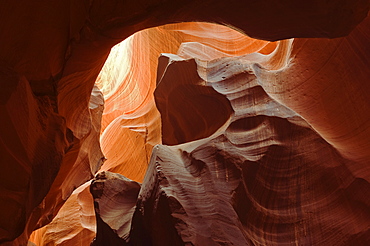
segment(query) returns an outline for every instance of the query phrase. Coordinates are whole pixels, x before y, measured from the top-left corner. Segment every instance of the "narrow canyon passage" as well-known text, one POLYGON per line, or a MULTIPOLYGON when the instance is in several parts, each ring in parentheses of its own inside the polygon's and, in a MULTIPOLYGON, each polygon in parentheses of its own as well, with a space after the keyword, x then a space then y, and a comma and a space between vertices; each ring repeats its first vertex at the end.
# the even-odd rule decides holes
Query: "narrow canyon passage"
MULTIPOLYGON (((38 245, 73 245, 83 242, 91 242, 96 236, 95 245, 181 245, 188 242, 197 245, 211 245, 226 242, 232 245, 275 245, 297 243, 305 245, 347 244, 355 238, 360 243, 369 235, 354 228, 352 233, 348 228, 354 221, 361 222, 366 227, 367 217, 359 207, 362 202, 354 204, 348 203, 355 189, 368 190, 368 183, 356 178, 348 166, 358 164, 345 158, 316 132, 301 115, 272 98, 266 91, 264 81, 255 76, 262 69, 281 72, 296 64, 292 55, 295 43, 294 39, 275 42, 269 42, 252 39, 229 28, 208 23, 185 23, 154 28, 137 33, 113 48, 96 82, 105 97, 101 131, 101 146, 106 159, 91 188, 87 182, 75 191, 56 217, 50 224, 34 233, 30 238, 38 245), (88 198, 89 188, 93 194, 99 218, 97 236, 92 199, 88 198), (337 219, 335 228, 326 220, 318 222, 317 217, 337 219), (339 209, 328 211, 324 208, 336 203, 339 209), (324 236, 315 235, 316 228, 327 231, 324 236), (345 229, 348 233, 339 238, 336 233, 345 229), (225 220, 223 226, 212 226, 216 221, 225 220), (174 145, 168 149, 155 145, 162 144, 174 145), (201 227, 200 217, 210 224, 201 227), (130 192, 131 184, 135 184, 135 193, 130 192), (125 181, 124 176, 139 183, 125 181), (110 172, 124 175, 112 177, 110 172), (220 204, 217 200, 228 201, 220 204), (224 233, 235 230, 233 234, 224 233)), ((304 49, 307 42, 297 49, 304 49)))
POLYGON ((1 3, 0 32, 4 38, 0 49, 1 116, 0 145, 1 179, 0 212, 0 245, 7 245, 111 245, 367 245, 370 240, 370 184, 370 152, 369 73, 370 36, 369 1, 310 1, 304 4, 287 3, 280 5, 272 1, 267 5, 250 1, 232 1, 226 4, 219 1, 161 3, 154 1, 127 3, 112 1, 29 3, 24 6, 11 2, 1 3))

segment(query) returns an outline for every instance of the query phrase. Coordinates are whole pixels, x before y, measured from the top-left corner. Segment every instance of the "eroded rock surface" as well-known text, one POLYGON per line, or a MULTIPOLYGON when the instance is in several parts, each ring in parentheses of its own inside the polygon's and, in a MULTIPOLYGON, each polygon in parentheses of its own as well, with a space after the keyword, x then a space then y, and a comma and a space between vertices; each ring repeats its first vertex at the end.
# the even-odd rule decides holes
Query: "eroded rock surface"
MULTIPOLYGON (((156 73, 158 61, 161 52, 179 52, 185 57, 197 54, 194 48, 200 45, 207 47, 207 52, 201 54, 213 59, 219 57, 241 55, 253 52, 259 52, 267 54, 272 52, 278 42, 272 43, 265 41, 252 39, 230 28, 208 23, 180 23, 149 29, 138 33, 116 46, 111 52, 96 82, 104 94, 105 100, 102 118, 101 141, 102 149, 107 160, 100 170, 120 173, 133 180, 142 182, 149 162, 153 146, 161 143, 161 119, 155 104, 153 93, 156 86, 156 73)), ((92 240, 95 236, 93 231, 86 233, 85 227, 94 228, 96 225, 94 220, 69 220, 68 230, 61 230, 59 234, 54 234, 53 226, 48 226, 34 232, 30 240, 36 242, 40 245, 53 243, 67 245, 81 244, 92 240), (71 229, 74 233, 66 233, 71 229), (58 235, 53 240, 52 235, 58 235)), ((60 212, 65 217, 72 216, 85 218, 87 214, 94 213, 92 204, 81 209, 80 201, 73 199, 68 199, 68 205, 62 206, 60 212)), ((98 106, 101 97, 92 96, 90 104, 96 110, 100 110, 103 106, 98 106)), ((57 216, 52 223, 67 224, 62 221, 64 217, 57 216)), ((77 189, 72 195, 82 197, 78 193, 85 192, 85 189, 77 189)), ((99 95, 98 91, 94 89, 94 95, 99 95)))
POLYGON ((270 98, 259 83, 254 73, 254 65, 248 60, 248 56, 233 58, 225 58, 207 62, 195 60, 198 66, 188 67, 189 60, 173 59, 168 64, 182 66, 185 78, 194 72, 198 72, 206 86, 211 86, 228 98, 234 111, 228 126, 211 137, 183 145, 170 147, 160 145, 155 147, 150 166, 139 195, 138 206, 133 223, 133 233, 131 241, 134 245, 276 245, 366 245, 370 237, 368 226, 370 206, 368 195, 361 192, 370 189, 369 181, 354 175, 349 167, 357 164, 342 156, 306 123, 298 114, 270 98), (145 236, 139 235, 145 231, 145 236))
POLYGON ((97 235, 92 245, 96 246, 101 245, 123 245, 128 240, 130 229, 131 231, 132 216, 135 210, 137 198, 140 190, 140 184, 134 181, 130 180, 119 174, 112 173, 107 171, 105 171, 98 174, 92 182, 90 187, 90 191, 94 198, 94 204, 97 221, 97 235))
MULTIPOLYGON (((232 25, 251 36, 268 40, 277 40, 294 37, 321 38, 346 36, 335 40, 317 39, 301 39, 296 41, 292 54, 293 62, 285 70, 271 72, 269 67, 261 60, 257 62, 262 66, 253 68, 260 84, 269 95, 298 113, 328 142, 341 154, 351 161, 351 165, 347 165, 356 178, 361 178, 367 184, 369 177, 369 141, 368 87, 369 47, 369 18, 362 22, 369 10, 369 0, 311 1, 301 3, 291 0, 283 4, 275 1, 262 2, 244 1, 172 1, 126 2, 111 0, 107 1, 81 1, 77 2, 35 1, 30 2, 4 1, 0 4, 0 16, 1 104, 0 151, 1 165, 0 242, 9 245, 25 245, 32 231, 49 223, 54 217, 75 188, 89 180, 100 167, 104 159, 99 149, 98 138, 102 98, 91 104, 91 94, 96 80, 112 46, 140 30, 165 24, 186 21, 201 21, 232 25)), ((199 43, 183 44, 192 49, 187 58, 195 57, 199 46, 212 52, 205 52, 210 59, 223 54, 224 50, 210 49, 199 43)), ((152 146, 139 141, 148 156, 152 146)), ((262 53, 274 50, 273 45, 265 47, 262 53)), ((139 127, 139 134, 131 134, 131 138, 144 135, 139 127)), ((142 177, 144 168, 132 175, 142 177)), ((355 230, 362 230, 356 223, 355 230)), ((157 140, 158 134, 152 138, 157 140)), ((99 96, 95 90, 94 96, 99 96)))
MULTIPOLYGON (((52 104, 47 97, 35 97, 26 78, 9 68, 0 67, 1 98, 0 103, 1 124, 0 131, 0 159, 2 170, 0 174, 0 215, 0 243, 11 240, 19 236, 27 226, 28 220, 34 210, 44 199, 53 183, 66 152, 73 147, 73 134, 67 129, 65 120, 59 115, 54 112, 52 104)), ((37 214, 36 222, 43 214, 37 214)), ((33 227, 28 229, 33 230, 33 227)))
POLYGON ((226 97, 219 93, 212 87, 203 85, 203 80, 198 74, 196 69, 197 65, 195 60, 187 60, 180 63, 172 60, 170 55, 160 57, 159 67, 165 67, 165 73, 158 72, 159 81, 156 90, 154 94, 157 107, 161 113, 162 133, 163 144, 174 145, 189 142, 207 137, 211 135, 225 123, 233 112, 232 108, 226 97), (178 76, 183 71, 189 71, 185 76, 178 76), (160 63, 171 63, 167 66, 160 63))
POLYGON ((52 245, 71 246, 75 246, 77 242, 81 243, 86 241, 85 245, 88 245, 92 241, 96 234, 96 221, 93 204, 93 199, 89 190, 91 181, 89 181, 77 188, 64 204, 54 219, 47 225, 35 231, 31 236, 29 240, 36 245, 52 245))
MULTIPOLYGON (((352 169, 362 163, 346 159, 341 153, 326 141, 298 114, 270 97, 265 91, 257 73, 261 67, 254 62, 258 60, 267 67, 268 63, 267 57, 259 57, 254 54, 249 54, 244 56, 204 61, 197 59, 186 59, 173 55, 165 55, 159 67, 159 74, 164 70, 161 83, 174 83, 168 87, 189 83, 194 86, 195 81, 199 87, 211 87, 224 98, 219 97, 219 104, 226 98, 234 111, 223 126, 210 136, 196 141, 175 146, 158 145, 154 148, 150 164, 140 192, 133 217, 130 236, 124 241, 111 242, 111 245, 310 245, 366 245, 370 237, 368 226, 370 201, 365 191, 370 189, 369 181, 356 174, 352 169), (183 82, 179 84, 176 76, 172 76, 171 65, 178 69, 176 75, 182 74, 183 82)), ((279 44, 277 49, 281 53, 272 53, 269 57, 270 61, 280 57, 279 65, 270 64, 270 68, 279 70, 287 68, 289 63, 291 40, 279 44)), ((178 110, 168 107, 162 116, 164 121, 167 114, 176 114, 178 110)), ((111 235, 115 229, 104 227, 102 235, 111 235)), ((188 111, 189 117, 203 117, 195 111, 188 111)), ((169 88, 157 86, 156 96, 164 94, 157 92, 169 88)), ((181 130, 182 125, 175 125, 176 129, 181 130)), ((132 213, 131 208, 124 211, 132 213)), ((199 93, 206 91, 198 88, 199 93)))

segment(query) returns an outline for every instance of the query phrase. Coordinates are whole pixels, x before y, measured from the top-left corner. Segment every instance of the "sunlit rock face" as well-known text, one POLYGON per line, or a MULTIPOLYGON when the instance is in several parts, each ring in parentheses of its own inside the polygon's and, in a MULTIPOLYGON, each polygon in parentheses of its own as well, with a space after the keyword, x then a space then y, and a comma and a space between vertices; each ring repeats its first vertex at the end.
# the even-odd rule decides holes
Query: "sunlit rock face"
MULTIPOLYGON (((368 226, 370 217, 368 194, 361 194, 361 190, 370 190, 369 182, 351 172, 351 167, 360 164, 345 158, 331 145, 324 140, 300 115, 272 99, 265 91, 255 72, 260 68, 249 59, 256 58, 254 54, 240 57, 224 58, 210 61, 186 60, 176 57, 169 59, 167 68, 170 78, 163 77, 162 83, 176 84, 177 78, 173 76, 172 69, 183 72, 181 78, 186 78, 190 85, 194 84, 194 73, 198 74, 197 85, 206 87, 210 86, 228 98, 234 112, 229 121, 211 137, 178 146, 169 147, 160 145, 155 147, 150 165, 139 196, 136 213, 133 218, 133 230, 130 243, 134 245, 182 245, 186 244, 203 245, 366 245, 370 237, 368 226)), ((289 49, 282 49, 278 56, 290 55, 289 49)), ((193 116, 197 117, 197 112, 193 110, 193 116)), ((156 88, 162 91, 165 86, 156 88)))
MULTIPOLYGON (((104 111, 102 117, 101 141, 104 154, 107 159, 102 167, 101 171, 107 170, 122 174, 134 180, 142 182, 149 162, 153 146, 162 143, 161 134, 161 118, 155 104, 153 93, 156 86, 158 76, 156 72, 158 64, 158 58, 162 52, 178 53, 185 57, 195 53, 199 45, 208 52, 201 54, 211 58, 240 55, 256 52, 269 53, 276 47, 276 43, 272 43, 253 39, 227 27, 206 23, 183 23, 149 29, 136 34, 113 48, 96 82, 105 96, 104 111)), ((72 237, 68 227, 59 227, 60 229, 65 228, 65 239, 56 238, 58 244, 71 245, 85 241, 92 241, 94 234, 86 234, 82 229, 87 226, 81 221, 75 220, 68 225, 78 228, 81 234, 76 234, 72 237)), ((29 240, 41 243, 44 238, 47 243, 54 234, 52 225, 45 228, 47 229, 37 230, 29 240)), ((57 216, 52 223, 65 224, 62 217, 57 216)), ((62 207, 60 213, 65 214, 70 210, 72 205, 62 207)), ((80 203, 73 201, 74 212, 81 207, 80 203)), ((86 211, 81 211, 80 217, 85 218, 86 211)), ((91 221, 90 227, 95 227, 95 221, 91 221)), ((84 207, 92 213, 92 208, 84 207)), ((75 190, 74 194, 80 192, 75 190)))
MULTIPOLYGON (((181 54, 186 50, 185 56, 192 55, 188 52, 203 50, 210 58, 239 55, 261 51, 267 52, 275 47, 274 43, 253 39, 227 27, 206 23, 183 23, 158 27, 139 32, 113 48, 96 82, 101 89, 105 96, 105 108, 102 120, 102 135, 101 140, 102 148, 107 159, 102 169, 122 174, 131 179, 141 182, 144 177, 153 146, 162 143, 160 115, 155 104, 153 95, 159 75, 157 71, 158 59, 161 53, 177 53, 181 54)), ((221 117, 228 118, 228 109, 224 112, 220 112, 221 117)), ((209 133, 205 132, 202 137, 204 137, 209 133)))
MULTIPOLYGON (((168 54, 162 55, 157 66, 157 85, 154 95, 162 120, 162 125, 186 133, 189 141, 198 140, 191 143, 171 147, 161 146, 156 147, 140 193, 135 214, 132 218, 132 233, 119 236, 113 225, 98 219, 98 234, 94 245, 120 245, 124 244, 139 245, 169 245, 191 243, 198 245, 226 244, 243 245, 279 245, 283 244, 324 245, 332 244, 343 245, 353 244, 366 246, 369 236, 367 227, 369 202, 365 191, 369 189, 368 178, 369 174, 354 172, 356 167, 367 168, 361 161, 351 160, 323 138, 301 115, 272 98, 265 90, 266 81, 260 74, 262 68, 268 73, 280 73, 288 70, 297 63, 294 48, 302 49, 298 42, 286 40, 273 45, 267 52, 267 45, 261 51, 227 58, 213 57, 209 54, 218 54, 216 49, 207 45, 207 53, 198 52, 195 56, 194 48, 203 44, 195 43, 180 46, 178 53, 187 58, 168 54), (185 111, 188 115, 181 121, 184 125, 172 125, 166 115, 175 115, 175 119, 181 118, 182 109, 192 100, 179 100, 176 87, 180 87, 186 99, 191 98, 200 100, 200 109, 207 106, 208 99, 231 110, 228 117, 207 122, 210 118, 198 113, 197 109, 185 111), (208 123, 196 125, 198 131, 188 131, 185 120, 208 123), (214 129, 199 140, 198 132, 206 133, 208 129, 214 129), (164 96, 167 101, 159 106, 164 96), (208 89, 212 88, 211 98, 208 89)), ((162 131, 163 141, 175 134, 162 131)), ((175 137, 171 145, 187 142, 175 137)), ((115 215, 115 208, 108 204, 106 210, 115 215)), ((132 209, 127 209, 125 215, 132 214, 132 209)), ((105 207, 104 202, 99 208, 105 207)))
MULTIPOLYGON (((92 208, 88 201, 87 187, 77 189, 71 197, 73 190, 92 178, 107 158, 101 170, 120 173, 136 181, 142 182, 153 146, 162 142, 172 144, 201 139, 220 132, 219 127, 226 120, 223 130, 228 129, 228 123, 233 122, 235 110, 230 99, 218 101, 228 96, 209 85, 205 85, 226 114, 214 121, 206 121, 194 132, 189 132, 189 122, 173 125, 170 120, 171 132, 183 132, 185 137, 171 136, 162 130, 161 119, 167 124, 169 119, 159 114, 155 106, 153 95, 156 85, 157 59, 160 53, 175 53, 186 59, 196 58, 201 62, 227 56, 240 56, 248 53, 256 80, 270 98, 300 116, 344 161, 349 173, 333 174, 339 181, 333 186, 347 200, 341 212, 351 210, 337 227, 333 225, 328 230, 341 232, 342 223, 349 220, 354 229, 341 236, 343 242, 354 239, 353 244, 360 244, 369 238, 361 219, 368 219, 368 198, 369 162, 369 84, 369 20, 362 21, 370 8, 367 0, 349 1, 310 1, 298 4, 292 0, 284 4, 247 1, 173 1, 170 6, 165 2, 119 2, 113 1, 39 2, 22 3, 15 1, 1 2, 0 29, 2 40, 0 48, 1 100, 0 160, 1 164, 0 243, 7 245, 25 245, 32 231, 49 223, 56 216, 54 223, 78 211, 90 219, 92 208), (233 26, 253 37, 269 40, 279 40, 289 38, 311 38, 294 40, 292 49, 289 42, 282 42, 277 49, 276 44, 263 41, 250 41, 242 35, 224 28, 225 34, 211 35, 220 28, 191 23, 153 29, 136 41, 128 40, 130 53, 125 59, 132 64, 130 69, 123 72, 109 91, 101 82, 108 78, 101 70, 112 46, 140 30, 165 24, 185 21, 206 21, 233 26), (71 201, 63 207, 66 215, 56 215, 70 195, 71 201), (362 216, 352 216, 357 210, 351 208, 357 203, 362 216), (353 181, 349 177, 360 179, 360 185, 348 185, 353 181), (352 197, 346 195, 346 186, 353 187, 352 197), (103 113, 103 97, 98 87, 105 93, 106 109, 103 113), (138 53, 150 53, 144 58, 136 58, 138 53), (77 206, 89 210, 82 213, 77 206), (100 152, 99 139, 100 133, 102 148, 100 152), (226 36, 235 42, 228 43, 226 36), (283 55, 269 55, 273 52, 283 55), (326 38, 343 37, 332 40, 326 38)), ((61 228, 57 234, 47 234, 53 230, 52 224, 39 235, 33 237, 38 245, 53 244, 77 245, 83 241, 88 245, 94 236, 93 219, 82 222, 71 220, 79 228, 72 233, 61 228), (81 227, 78 223, 88 223, 81 227)), ((313 219, 318 228, 328 228, 328 222, 323 217, 313 219)), ((185 93, 202 98, 204 89, 185 93)), ((317 240, 327 234, 327 230, 317 230, 317 240)), ((175 93, 161 97, 171 103, 175 93)), ((328 201, 326 208, 335 211, 336 205, 328 201)), ((169 105, 163 104, 161 110, 174 111, 169 105)), ((337 221, 328 215, 329 221, 337 221)), ((201 120, 194 115, 195 122, 201 120)), ((207 119, 203 113, 197 113, 207 119)), ((277 241, 271 236, 271 242, 277 241)))
POLYGON ((30 238, 31 241, 37 245, 58 245, 69 246, 76 245, 77 242, 91 242, 96 234, 96 230, 95 215, 93 205, 93 200, 89 191, 90 185, 90 180, 76 189, 64 204, 54 219, 47 225, 36 231, 30 238))

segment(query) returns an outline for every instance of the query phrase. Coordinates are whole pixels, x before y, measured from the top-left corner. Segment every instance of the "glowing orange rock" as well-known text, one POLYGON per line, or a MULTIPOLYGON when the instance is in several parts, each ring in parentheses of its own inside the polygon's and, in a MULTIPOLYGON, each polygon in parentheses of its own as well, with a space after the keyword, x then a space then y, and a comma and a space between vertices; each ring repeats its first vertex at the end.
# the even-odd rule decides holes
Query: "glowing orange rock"
MULTIPOLYGON (((347 35, 368 14, 369 2, 365 0, 318 1, 314 0, 301 3, 290 0, 283 5, 279 2, 241 1, 175 1, 171 3, 151 1, 144 3, 134 1, 129 3, 115 0, 104 1, 54 2, 32 2, 24 4, 14 1, 5 1, 1 3, 0 35, 2 39, 0 50, 2 76, 1 80, 2 116, 1 146, 2 174, 1 182, 2 196, 0 242, 23 246, 32 230, 49 223, 74 189, 92 177, 104 160, 99 148, 97 140, 101 107, 89 106, 94 83, 112 46, 140 30, 165 24, 184 21, 205 21, 235 26, 251 36, 271 40, 276 40, 294 37, 338 37, 347 35)), ((304 85, 311 96, 319 95, 321 101, 304 99, 301 103, 291 102, 282 92, 286 88, 272 89, 263 84, 267 92, 299 113, 326 139, 343 154, 361 164, 351 166, 352 172, 368 181, 368 169, 362 164, 368 161, 367 146, 368 113, 366 113, 368 88, 363 82, 350 86, 347 71, 337 78, 343 87, 338 89, 341 96, 356 95, 355 100, 347 105, 331 97, 324 86, 332 84, 309 79, 303 83, 298 79, 297 85, 304 85), (333 108, 344 107, 345 114, 334 118, 342 112, 333 108), (339 119, 342 124, 335 125, 333 119, 339 119), (314 118, 318 111, 320 120, 314 118), (310 108, 313 101, 315 106, 310 108)), ((367 36, 359 33, 367 33, 367 24, 362 24, 352 36, 328 42, 327 49, 312 54, 317 59, 332 54, 334 58, 325 64, 338 63, 342 71, 351 65, 351 61, 363 63, 350 71, 356 74, 354 81, 364 81, 368 75, 368 48, 362 48, 363 52, 347 52, 346 46, 368 47, 367 36), (338 46, 338 52, 329 51, 338 46), (363 54, 359 60, 355 55, 363 54)), ((304 52, 292 53, 303 65, 287 71, 284 76, 304 74, 303 79, 321 68, 319 63, 305 64, 312 49, 320 45, 320 39, 301 46, 304 52), (301 68, 315 64, 306 74, 301 68)), ((207 59, 212 59, 223 54, 225 50, 214 49, 207 59)), ((255 49, 267 54, 275 48, 273 44, 255 49)), ((275 72, 266 74, 261 70, 259 76, 273 79, 280 75, 275 72)), ((142 178, 144 167, 131 174, 138 179, 142 178)), ((193 48, 202 47, 207 50, 203 44, 183 44, 193 48)), ((148 156, 152 143, 141 150, 148 156)), ((337 72, 333 67, 322 69, 330 74, 337 72)), ((293 98, 300 100, 305 94, 299 91, 293 98)), ((144 113, 153 109, 148 102, 144 113)), ((159 140, 158 135, 153 135, 152 142, 159 140)), ((105 122, 111 122, 119 115, 115 115, 105 122)), ((106 168, 114 167, 114 163, 107 163, 106 168)), ((129 137, 143 136, 141 127, 140 134, 129 137)), ((159 123, 154 123, 155 128, 160 128, 159 123)))
POLYGON ((34 232, 29 240, 37 245, 61 245, 65 246, 69 245, 71 246, 76 245, 76 242, 91 242, 95 236, 96 230, 96 222, 93 206, 93 200, 89 191, 90 183, 89 181, 76 189, 68 199, 52 222, 40 229, 34 232))
POLYGON ((156 87, 158 58, 161 53, 177 53, 182 54, 184 49, 188 50, 185 56, 189 56, 190 47, 201 45, 214 52, 203 52, 210 58, 214 59, 218 57, 240 55, 260 51, 268 46, 270 50, 275 44, 250 38, 230 28, 208 23, 183 23, 168 25, 154 28, 139 32, 113 48, 97 80, 97 84, 105 94, 105 108, 102 119, 102 135, 101 139, 103 151, 107 159, 102 169, 122 174, 131 179, 142 182, 150 157, 153 146, 161 143, 161 127, 160 116, 155 105, 153 94, 156 87))

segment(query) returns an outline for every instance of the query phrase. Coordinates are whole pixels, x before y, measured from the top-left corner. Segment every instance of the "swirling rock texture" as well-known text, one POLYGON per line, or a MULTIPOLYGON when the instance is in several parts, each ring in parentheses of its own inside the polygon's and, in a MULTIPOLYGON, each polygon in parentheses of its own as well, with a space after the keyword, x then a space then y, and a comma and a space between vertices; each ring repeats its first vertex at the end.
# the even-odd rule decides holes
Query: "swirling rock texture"
POLYGON ((94 198, 94 203, 97 220, 98 233, 92 245, 123 245, 128 238, 131 228, 132 216, 135 210, 136 203, 141 186, 137 182, 130 180, 119 174, 103 171, 97 175, 91 184, 91 192, 94 198))
MULTIPOLYGON (((266 149, 267 159, 249 159, 251 154, 245 149, 240 153, 249 130, 248 123, 240 120, 255 117, 247 114, 237 119, 234 114, 239 110, 228 96, 228 90, 220 91, 210 84, 223 79, 209 80, 203 76, 213 76, 210 67, 202 64, 201 60, 211 60, 225 55, 239 55, 197 40, 188 39, 178 52, 184 58, 198 57, 196 68, 203 68, 207 71, 186 70, 207 83, 195 84, 194 77, 187 82, 185 92, 201 101, 204 95, 210 95, 210 101, 190 115, 197 123, 202 115, 207 113, 216 119, 214 124, 206 119, 195 132, 189 132, 191 121, 175 125, 169 116, 176 116, 175 107, 158 103, 162 109, 171 114, 161 116, 164 123, 181 133, 174 136, 163 135, 164 141, 171 144, 194 140, 215 134, 193 147, 159 147, 154 158, 164 170, 159 176, 170 180, 175 170, 169 171, 166 166, 180 166, 184 163, 194 172, 188 160, 204 162, 210 171, 208 177, 213 179, 212 164, 216 165, 218 156, 216 149, 221 149, 237 169, 256 173, 255 188, 251 190, 247 174, 236 174, 230 185, 223 185, 217 195, 227 203, 219 205, 215 200, 212 212, 224 206, 230 213, 229 220, 218 219, 217 223, 225 223, 225 228, 238 228, 248 243, 259 244, 323 243, 365 245, 369 237, 368 226, 369 138, 369 39, 369 18, 365 19, 369 9, 369 0, 285 2, 223 1, 170 1, 121 2, 112 1, 42 1, 32 2, 2 1, 0 5, 1 61, 1 164, 0 243, 7 245, 25 245, 31 232, 51 221, 75 188, 89 180, 105 160, 99 149, 99 137, 103 98, 94 84, 112 46, 139 30, 174 22, 205 21, 233 26, 253 37, 268 40, 278 40, 295 37, 311 39, 295 39, 291 49, 289 41, 283 42, 275 49, 276 44, 265 44, 248 53, 260 51, 260 55, 256 54, 237 59, 248 60, 248 71, 274 104, 287 108, 301 119, 292 123, 291 117, 283 114, 277 116, 288 120, 290 124, 257 116, 254 120, 271 126, 267 133, 256 132, 252 137, 264 139, 266 134, 291 150, 291 155, 284 150, 273 151, 275 144, 268 145, 270 140, 260 143, 266 149), (270 160, 289 159, 294 164, 298 155, 312 169, 292 169, 287 184, 280 180, 286 178, 265 167, 270 160), (289 141, 279 140, 285 136, 273 127, 283 125, 298 132, 296 125, 302 127, 302 136, 307 136, 308 140, 296 140, 293 135, 289 141), (219 119, 218 112, 204 110, 211 105, 222 105, 223 112, 232 117, 219 129, 226 117, 219 119), (230 199, 226 191, 233 190, 235 180, 246 187, 230 199), (306 186, 325 181, 327 186, 313 185, 313 191, 304 191, 306 186), (222 135, 230 145, 214 143, 222 135), (234 160, 238 160, 258 163, 247 166, 234 160), (267 186, 263 181, 271 181, 275 177, 276 185, 267 186), (318 157, 310 153, 318 149, 324 153, 318 157), (308 141, 300 150, 294 145, 308 141), (252 223, 254 217, 262 214, 263 218, 252 223), (164 157, 174 152, 172 161, 164 157), (310 241, 302 241, 303 235, 308 235, 310 241), (302 220, 303 228, 297 225, 297 220, 302 220), (277 55, 262 56, 274 51, 277 55), (344 222, 351 226, 344 230, 344 222), (295 235, 290 234, 294 224, 295 235), (277 203, 270 206, 269 199, 277 203), (231 216, 233 210, 239 215, 231 216), (326 38, 343 37, 331 40, 326 38)), ((152 146, 161 141, 159 117, 149 96, 154 90, 154 86, 143 87, 144 82, 138 82, 140 103, 133 97, 124 109, 111 107, 106 119, 102 119, 103 133, 102 142, 104 152, 108 153, 111 136, 122 126, 121 136, 132 139, 152 134, 149 140, 132 142, 141 146, 140 167, 136 170, 126 164, 134 164, 135 157, 128 161, 120 157, 113 161, 115 149, 102 169, 117 172, 131 171, 126 175, 138 181, 142 179, 152 146), (145 120, 153 125, 140 126, 141 120, 135 121, 147 112, 153 112, 145 120), (118 116, 119 124, 111 125, 118 116)), ((167 212, 179 207, 189 219, 178 220, 190 226, 188 231, 179 229, 179 223, 168 224, 174 242, 189 241, 201 244, 210 238, 219 244, 231 239, 219 232, 221 227, 207 227, 195 234, 191 227, 196 225, 191 207, 178 194, 171 206, 161 204, 167 200, 162 198, 159 212, 153 209, 154 217, 139 208, 152 206, 145 190, 152 190, 159 198, 165 186, 169 192, 179 190, 174 183, 162 184, 155 189, 150 187, 162 180, 154 178, 144 182, 139 198, 138 209, 133 221, 132 244, 140 227, 154 244, 159 243, 161 231, 155 234, 147 226, 155 223, 150 219, 163 214, 170 221, 174 220, 167 212), (218 237, 202 238, 216 232, 218 237)), ((157 99, 171 103, 177 95, 175 88, 157 99)), ((197 185, 184 187, 179 194, 191 194, 197 185)), ((192 184, 185 172, 176 175, 186 184, 192 184)), ((228 71, 237 75, 241 65, 234 64, 228 71)), ((177 46, 173 45, 173 50, 157 50, 161 52, 177 53, 177 46)), ((189 24, 183 33, 187 34, 193 27, 189 24)), ((128 92, 136 83, 127 83, 128 92)), ((49 244, 57 244, 57 235, 49 244)), ((184 102, 184 106, 188 107, 196 104, 184 102)), ((151 67, 150 78, 156 72, 151 67)), ((118 145, 124 143, 113 137, 118 145)), ((64 231, 62 237, 67 238, 69 234, 64 231)), ((206 217, 213 221, 212 214, 206 217)))
MULTIPOLYGON (((245 54, 273 48, 275 44, 250 38, 232 29, 208 23, 183 23, 163 26, 149 29, 135 34, 113 48, 96 82, 101 89, 105 96, 105 108, 102 120, 102 134, 101 141, 103 150, 107 159, 102 169, 122 174, 131 179, 142 182, 150 157, 153 146, 162 142, 160 117, 155 104, 153 94, 156 85, 158 58, 161 53, 182 53, 185 48, 188 52, 192 49, 199 50, 199 44, 207 50, 206 54, 211 57, 219 57, 245 54)), ((224 117, 229 117, 226 113, 224 117)))
MULTIPOLYGON (((209 86, 226 96, 232 106, 234 112, 226 127, 219 129, 212 137, 173 147, 157 146, 153 152, 152 161, 139 196, 136 218, 134 217, 132 245, 149 245, 148 241, 156 245, 305 245, 367 245, 370 238, 369 223, 370 216, 368 195, 359 195, 361 190, 366 192, 370 187, 368 180, 354 176, 349 167, 357 163, 342 157, 335 148, 329 144, 295 112, 271 99, 264 90, 255 74, 259 67, 248 59, 254 56, 247 55, 242 57, 226 58, 206 62, 197 60, 169 59, 165 74, 159 84, 171 83, 171 86, 157 87, 157 91, 175 87, 183 88, 183 84, 174 75, 173 71, 184 71, 183 76, 190 85, 209 86), (139 235, 145 231, 145 237, 139 235)), ((166 94, 162 91, 154 95, 169 95, 167 99, 178 91, 169 89, 166 94)), ((193 111, 189 111, 188 119, 198 115, 193 111)), ((172 106, 168 106, 165 111, 172 111, 172 106)), ((188 138, 197 136, 188 132, 188 138)), ((168 114, 177 114, 178 110, 174 110, 168 114)), ((163 126, 174 123, 168 120, 163 126)), ((188 101, 181 101, 184 108, 188 101)), ((283 56, 283 52, 275 55, 283 56)), ((289 53, 289 47, 285 53, 289 53)))
POLYGON ((91 182, 89 181, 77 188, 64 204, 54 219, 50 223, 34 232, 30 237, 30 241, 36 245, 75 245, 79 242, 91 242, 96 234, 96 226, 95 219, 96 221, 93 205, 93 200, 89 191, 90 184, 91 182))
MULTIPOLYGON (((102 134, 101 138, 102 148, 107 159, 100 171, 108 170, 123 174, 131 179, 142 182, 150 157, 153 145, 161 143, 160 116, 155 105, 153 94, 156 84, 156 69, 160 52, 176 52, 176 50, 184 56, 188 56, 190 51, 194 54, 194 47, 202 46, 208 51, 202 54, 213 58, 227 56, 240 55, 258 51, 266 53, 277 45, 276 44, 250 38, 230 28, 207 23, 182 23, 153 28, 138 33, 127 39, 113 48, 96 82, 105 95, 105 108, 102 118, 102 134), (237 46, 243 43, 242 48, 237 46), (131 99, 134 95, 135 100, 131 99)), ((86 220, 92 222, 89 227, 95 227, 94 221, 87 219, 69 221, 68 227, 58 226, 61 234, 64 227, 65 241, 58 237, 54 242, 59 245, 73 245, 92 240, 95 235, 85 233, 86 220), (75 232, 79 231, 81 233, 69 233, 71 227, 75 227, 75 232)), ((54 234, 53 226, 48 226, 33 233, 30 240, 39 244, 49 244, 54 234)), ((60 213, 66 215, 70 209, 75 213, 82 205, 73 198, 67 205, 62 207, 60 213)), ((65 218, 58 216, 51 222, 66 225, 65 218)), ((85 207, 79 215, 81 218, 85 218, 86 210, 90 209, 88 214, 93 213, 92 207, 85 207)))

